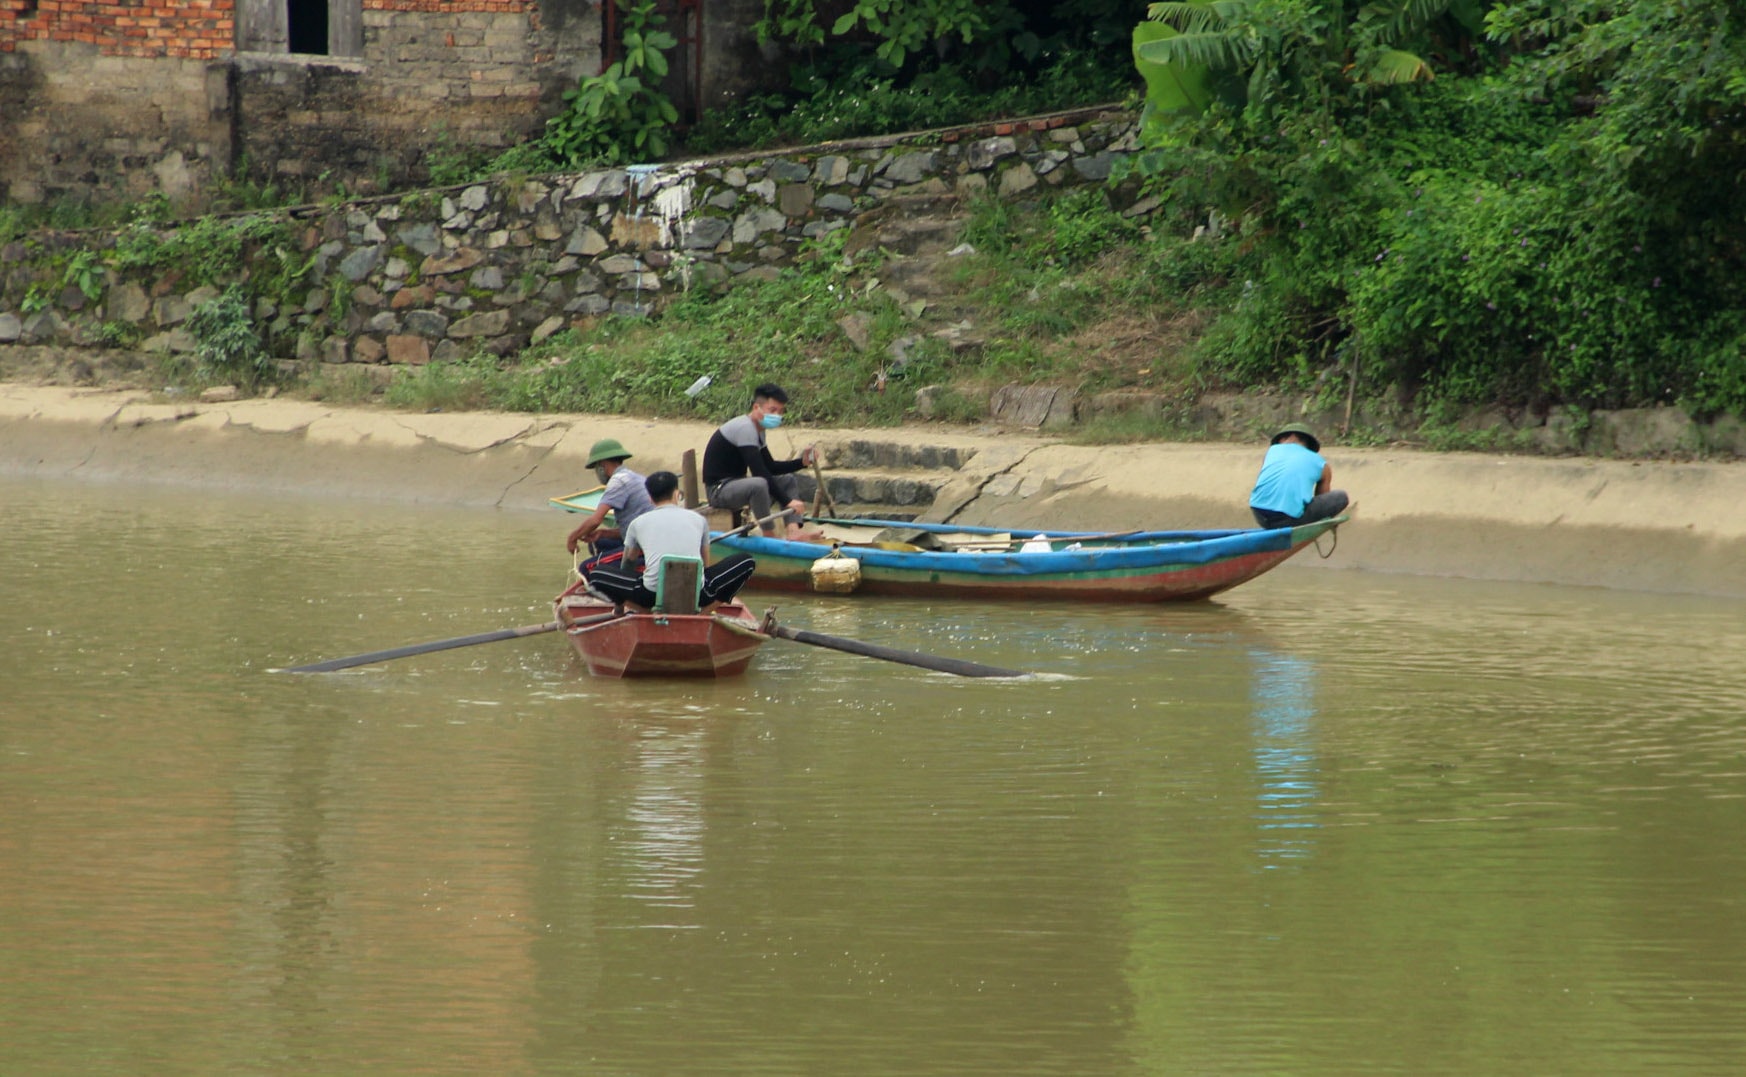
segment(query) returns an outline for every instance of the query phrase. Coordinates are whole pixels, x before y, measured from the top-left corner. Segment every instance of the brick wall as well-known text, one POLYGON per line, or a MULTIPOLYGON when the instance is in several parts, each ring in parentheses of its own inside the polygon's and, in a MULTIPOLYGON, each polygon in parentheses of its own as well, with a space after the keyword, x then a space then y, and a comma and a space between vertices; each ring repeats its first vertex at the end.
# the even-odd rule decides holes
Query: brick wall
POLYGON ((167 57, 183 59, 213 59, 230 48, 234 29, 233 0, 133 0, 127 3, 84 0, 0 0, 0 52, 14 52, 22 42, 74 42, 95 47, 106 56, 167 57))

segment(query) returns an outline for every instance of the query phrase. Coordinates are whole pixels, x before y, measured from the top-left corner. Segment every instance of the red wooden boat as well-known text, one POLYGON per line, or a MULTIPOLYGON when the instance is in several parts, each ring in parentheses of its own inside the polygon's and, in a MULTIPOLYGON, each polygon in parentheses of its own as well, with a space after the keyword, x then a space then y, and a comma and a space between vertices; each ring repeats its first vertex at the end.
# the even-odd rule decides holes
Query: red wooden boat
POLYGON ((594 675, 616 677, 664 676, 671 677, 724 677, 744 673, 757 649, 771 638, 760 630, 760 620, 739 602, 721 604, 708 613, 695 612, 695 603, 690 603, 691 612, 630 612, 616 615, 612 604, 587 593, 581 580, 554 599, 556 618, 574 648, 594 675))

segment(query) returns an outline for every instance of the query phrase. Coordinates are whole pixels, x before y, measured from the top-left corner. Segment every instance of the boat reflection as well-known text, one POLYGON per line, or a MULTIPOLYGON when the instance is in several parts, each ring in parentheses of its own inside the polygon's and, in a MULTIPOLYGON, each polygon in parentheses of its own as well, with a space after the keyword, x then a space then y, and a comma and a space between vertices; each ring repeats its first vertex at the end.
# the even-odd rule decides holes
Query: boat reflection
MULTIPOLYGON (((678 910, 695 908, 704 868, 706 823, 703 794, 706 742, 704 723, 684 725, 666 723, 642 727, 635 741, 632 761, 634 784, 621 821, 613 823, 612 857, 625 895, 652 908, 678 910)), ((696 922, 679 922, 668 913, 659 927, 697 927, 696 922)))
POLYGON ((1264 868, 1280 868, 1290 861, 1308 858, 1314 850, 1314 809, 1318 791, 1313 740, 1315 712, 1316 667, 1311 660, 1255 645, 1249 652, 1253 671, 1250 686, 1254 740, 1253 753, 1257 783, 1257 854, 1264 868))

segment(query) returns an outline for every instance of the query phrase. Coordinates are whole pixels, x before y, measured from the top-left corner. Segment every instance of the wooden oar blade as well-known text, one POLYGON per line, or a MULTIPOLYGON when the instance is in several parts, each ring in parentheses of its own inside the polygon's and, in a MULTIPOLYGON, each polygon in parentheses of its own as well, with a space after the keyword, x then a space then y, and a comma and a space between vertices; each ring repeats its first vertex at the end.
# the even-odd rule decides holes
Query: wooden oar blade
POLYGON ((1014 678, 1028 676, 1026 672, 994 667, 964 660, 900 650, 866 642, 797 629, 773 623, 766 626, 771 633, 784 639, 858 655, 890 661, 965 677, 994 678, 1014 678))
POLYGON ((543 624, 503 629, 489 632, 405 646, 279 670, 277 672, 300 673, 314 673, 329 672, 439 651, 523 637, 557 630, 561 625, 554 621, 543 624))

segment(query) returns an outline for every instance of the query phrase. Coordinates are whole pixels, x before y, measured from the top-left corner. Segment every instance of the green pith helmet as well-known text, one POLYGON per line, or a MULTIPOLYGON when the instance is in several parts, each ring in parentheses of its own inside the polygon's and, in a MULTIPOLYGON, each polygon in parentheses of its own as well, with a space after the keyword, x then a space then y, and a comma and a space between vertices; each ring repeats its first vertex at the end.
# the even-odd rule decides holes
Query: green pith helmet
POLYGON ((632 454, 625 450, 617 439, 606 438, 595 442, 591 448, 586 466, 592 468, 603 462, 611 460, 622 460, 630 458, 632 454))
POLYGON ((1320 445, 1319 439, 1308 426, 1298 423, 1293 423, 1282 427, 1271 439, 1270 444, 1277 444, 1286 436, 1295 434, 1305 442, 1310 451, 1319 453, 1320 445))

